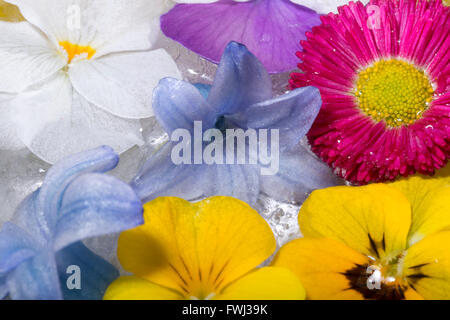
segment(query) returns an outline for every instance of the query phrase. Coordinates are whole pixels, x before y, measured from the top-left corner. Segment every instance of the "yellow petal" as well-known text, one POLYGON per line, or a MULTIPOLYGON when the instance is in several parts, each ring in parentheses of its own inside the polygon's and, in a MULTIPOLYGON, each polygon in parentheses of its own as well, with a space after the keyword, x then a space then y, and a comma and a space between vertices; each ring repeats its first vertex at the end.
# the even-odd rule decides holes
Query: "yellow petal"
POLYGON ((379 282, 379 286, 375 286, 371 280, 373 273, 372 265, 373 261, 342 243, 333 239, 325 238, 318 239, 310 238, 304 238, 293 241, 282 247, 273 262, 274 266, 289 268, 298 276, 305 288, 308 299, 333 300, 378 299, 403 299, 418 300, 422 298, 418 293, 403 283, 395 282, 398 286, 391 283, 379 282))
POLYGON ((402 191, 410 202, 414 211, 422 209, 422 203, 424 199, 425 199, 436 190, 446 187, 450 187, 450 165, 448 165, 442 169, 438 171, 436 175, 431 177, 418 174, 405 178, 400 179, 395 182, 388 184, 402 191))
POLYGON ((450 229, 450 186, 435 190, 435 191, 427 196, 428 197, 422 201, 422 209, 420 210, 413 211, 412 220, 412 225, 409 236, 411 245, 419 241, 428 235, 441 231, 450 229))
POLYGON ((450 199, 450 165, 443 169, 434 177, 428 177, 420 175, 414 176, 407 179, 402 179, 390 185, 400 190, 407 197, 411 204, 412 210, 412 224, 409 236, 409 244, 411 245, 421 240, 427 235, 450 227, 450 202, 447 200, 450 199))
POLYGON ((405 293, 405 300, 424 300, 424 298, 418 293, 413 289, 410 286, 407 291, 405 293))
POLYGON ((274 267, 264 267, 250 273, 239 279, 224 289, 222 293, 214 299, 223 300, 305 300, 305 291, 302 285, 296 275, 287 269, 274 267))
POLYGON ((267 259, 274 252, 276 245, 274 236, 269 226, 263 218, 249 206, 241 201, 228 197, 215 197, 193 204, 180 198, 159 198, 145 205, 144 212, 145 224, 135 229, 122 233, 119 239, 118 255, 121 263, 126 270, 155 283, 180 291, 187 297, 207 298, 212 293, 218 294, 225 286, 244 275, 267 259))
POLYGON ((174 291, 155 284, 143 279, 133 276, 124 276, 114 281, 108 288, 103 298, 105 300, 180 300, 184 297, 174 291))
POLYGON ((405 249, 407 236, 411 221, 410 204, 403 194, 395 188, 382 184, 374 184, 369 186, 359 187, 336 187, 315 191, 302 206, 299 215, 300 228, 305 236, 320 237, 327 237, 342 241, 350 247, 366 255, 383 260, 392 258, 405 249))
POLYGON ((287 268, 296 274, 305 288, 308 299, 363 299, 363 295, 352 288, 351 283, 345 273, 359 265, 365 265, 369 263, 369 259, 361 254, 342 243, 336 240, 323 238, 322 239, 305 238, 295 240, 283 246, 279 251, 272 264, 274 267, 283 267, 287 268))
POLYGON ((7 3, 2 0, 0 0, 0 20, 4 21, 15 22, 24 21, 24 19, 19 10, 17 6, 7 3))
POLYGON ((450 231, 444 231, 427 236, 422 240, 409 248, 404 263, 404 275, 413 288, 426 299, 450 299, 450 231))

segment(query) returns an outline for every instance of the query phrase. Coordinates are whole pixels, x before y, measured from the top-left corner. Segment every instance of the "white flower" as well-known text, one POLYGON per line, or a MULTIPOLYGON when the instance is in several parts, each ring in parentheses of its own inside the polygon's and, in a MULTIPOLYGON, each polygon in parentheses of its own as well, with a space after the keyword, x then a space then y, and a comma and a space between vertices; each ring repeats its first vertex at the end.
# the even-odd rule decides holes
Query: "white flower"
POLYGON ((69 154, 106 144, 121 153, 134 145, 142 143, 139 119, 152 116, 151 97, 153 89, 161 78, 169 76, 179 78, 180 74, 175 63, 163 49, 150 51, 155 36, 159 31, 158 18, 168 8, 166 0, 6 0, 18 6, 27 21, 18 23, 0 22, 0 148, 14 149, 26 146, 34 153, 48 162, 54 162, 69 154))

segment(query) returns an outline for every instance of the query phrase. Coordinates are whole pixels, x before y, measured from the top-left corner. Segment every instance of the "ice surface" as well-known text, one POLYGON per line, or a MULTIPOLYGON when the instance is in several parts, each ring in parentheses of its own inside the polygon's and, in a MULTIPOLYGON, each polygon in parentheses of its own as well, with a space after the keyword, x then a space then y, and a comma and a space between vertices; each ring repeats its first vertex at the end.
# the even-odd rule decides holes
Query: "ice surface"
POLYGON ((263 194, 261 194, 255 209, 260 213, 262 217, 266 219, 273 231, 277 240, 277 245, 279 247, 294 239, 301 237, 297 218, 300 207, 299 204, 279 202, 270 198, 263 194))
POLYGON ((0 151, 0 225, 11 218, 18 204, 27 196, 39 188, 46 173, 50 166, 26 150, 18 151, 0 151))
MULTIPOLYGON (((49 165, 40 160, 24 149, 23 151, 14 152, 0 151, 0 200, 2 204, 0 208, 0 225, 12 217, 15 208, 25 196, 37 189, 40 185, 48 169, 49 165)), ((119 165, 111 174, 127 182, 133 177, 147 156, 163 145, 168 138, 163 129, 157 123, 153 118, 142 121, 142 131, 146 144, 142 147, 135 147, 121 155, 121 160, 119 165)), ((265 196, 261 195, 256 208, 268 222, 273 230, 279 246, 300 236, 297 219, 299 205, 278 202, 265 196)), ((214 78, 217 66, 201 58, 180 45, 162 36, 157 44, 167 50, 176 61, 183 75, 184 79, 190 82, 197 82, 211 84, 214 78)), ((98 254, 120 268, 116 254, 118 234, 114 234, 85 241, 86 245, 98 254)), ((274 94, 279 95, 287 91, 289 72, 284 74, 272 75, 274 94)))

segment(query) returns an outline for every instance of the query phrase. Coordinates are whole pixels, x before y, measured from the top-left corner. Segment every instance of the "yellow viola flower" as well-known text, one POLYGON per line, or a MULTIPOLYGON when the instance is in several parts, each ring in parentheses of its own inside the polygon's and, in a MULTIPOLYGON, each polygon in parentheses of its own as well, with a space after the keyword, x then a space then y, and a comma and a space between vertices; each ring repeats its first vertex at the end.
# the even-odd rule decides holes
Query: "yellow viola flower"
POLYGON ((230 197, 213 197, 194 204, 178 198, 165 197, 156 199, 144 206, 144 214, 145 224, 139 227, 121 234, 118 245, 118 256, 123 268, 135 275, 122 277, 111 284, 103 298, 107 300, 125 300, 136 299, 143 300, 202 299, 245 300, 260 299, 304 299, 305 292, 298 278, 290 271, 284 268, 274 267, 256 268, 274 253, 276 246, 275 238, 269 226, 261 216, 244 202, 230 197))
POLYGON ((0 21, 18 22, 23 21, 25 20, 19 10, 17 6, 4 2, 6 1, 0 0, 0 21))
POLYGON ((306 290, 308 299, 450 299, 450 169, 446 168, 435 178, 416 176, 389 184, 376 184, 360 187, 336 187, 313 192, 304 204, 299 213, 299 226, 305 238, 295 240, 282 247, 273 261, 272 266, 288 268, 297 274, 306 290))

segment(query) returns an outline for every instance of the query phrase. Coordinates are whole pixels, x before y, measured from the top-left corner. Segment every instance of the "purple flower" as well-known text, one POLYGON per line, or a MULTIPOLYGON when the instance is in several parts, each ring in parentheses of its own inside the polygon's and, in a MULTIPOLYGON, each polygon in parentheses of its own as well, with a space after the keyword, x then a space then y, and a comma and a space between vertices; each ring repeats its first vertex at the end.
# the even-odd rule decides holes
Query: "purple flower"
POLYGON ((121 231, 135 227, 143 223, 142 204, 130 187, 116 178, 102 174, 115 168, 119 160, 118 156, 110 147, 102 147, 75 155, 58 163, 50 169, 40 188, 23 201, 17 210, 12 221, 4 224, 0 232, 0 298, 8 294, 13 299, 100 299, 106 288, 119 274, 114 267, 93 253, 82 244, 81 240, 88 238, 121 231), (66 283, 70 274, 66 273, 71 265, 80 269, 81 290, 70 290, 66 283))
POLYGON ((165 35, 175 40, 203 57, 216 63, 220 60, 221 55, 227 44, 231 41, 242 43, 259 59, 270 73, 275 73, 289 71, 295 69, 298 62, 295 53, 301 50, 300 41, 306 39, 305 32, 310 31, 313 26, 320 25, 320 15, 314 11, 310 9, 287 0, 253 0, 246 2, 239 2, 232 0, 218 0, 220 1, 208 4, 179 4, 166 14, 161 17, 161 28, 165 35))
POLYGON ((273 98, 271 81, 267 72, 259 61, 244 45, 233 42, 227 46, 219 66, 213 85, 196 85, 170 78, 163 79, 155 90, 153 102, 156 118, 172 139, 147 161, 131 184, 144 203, 160 196, 176 196, 191 200, 217 195, 237 197, 253 206, 261 191, 279 200, 294 201, 302 201, 310 191, 336 184, 336 178, 326 166, 311 155, 298 143, 309 130, 319 111, 322 103, 318 89, 310 87, 292 91, 282 96, 273 98), (252 130, 257 131, 259 153, 256 158, 254 153, 250 152, 250 138, 239 144, 237 139, 228 136, 227 132, 246 132, 252 130), (263 149, 275 159, 279 156, 276 170, 271 174, 263 173, 272 167, 272 162, 264 161, 260 156, 263 149), (214 142, 214 161, 200 158, 210 150, 214 142), (183 152, 179 152, 180 141, 185 142, 193 136, 195 141, 188 140, 183 152), (235 161, 240 151, 245 155, 246 163, 235 161), (227 149, 228 145, 235 149, 231 157, 227 149), (263 135, 270 142, 263 148, 263 135), (173 161, 181 153, 184 161, 173 161), (277 134, 280 140, 271 140, 277 134), (181 140, 179 134, 185 136, 181 140), (206 137, 213 135, 214 139, 206 137))

